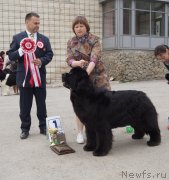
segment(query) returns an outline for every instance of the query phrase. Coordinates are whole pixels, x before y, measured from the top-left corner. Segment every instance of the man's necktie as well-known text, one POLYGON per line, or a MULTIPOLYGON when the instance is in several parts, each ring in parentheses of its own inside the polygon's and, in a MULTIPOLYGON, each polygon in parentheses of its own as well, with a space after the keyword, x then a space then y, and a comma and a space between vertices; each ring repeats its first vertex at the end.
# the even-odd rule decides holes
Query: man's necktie
POLYGON ((31 39, 35 40, 34 39, 34 34, 30 34, 31 39))

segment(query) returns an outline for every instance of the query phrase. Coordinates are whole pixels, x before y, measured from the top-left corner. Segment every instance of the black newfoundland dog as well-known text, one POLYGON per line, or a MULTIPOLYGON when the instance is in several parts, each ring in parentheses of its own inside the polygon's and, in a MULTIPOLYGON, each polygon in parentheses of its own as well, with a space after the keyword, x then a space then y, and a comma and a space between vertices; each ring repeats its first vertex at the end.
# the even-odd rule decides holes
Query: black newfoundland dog
POLYGON ((131 125, 134 129, 134 133, 132 136, 133 139, 141 139, 146 134, 150 136, 150 139, 147 143, 147 145, 152 146, 156 146, 160 144, 161 140, 160 130, 158 125, 157 114, 156 110, 154 106, 150 100, 144 92, 134 90, 114 91, 109 91, 105 89, 101 88, 95 88, 92 83, 87 73, 84 69, 78 67, 70 70, 70 72, 62 74, 62 79, 63 85, 71 90, 71 99, 74 110, 76 114, 85 126, 86 130, 87 142, 83 149, 86 151, 93 151, 93 155, 98 156, 103 156, 108 153, 112 146, 112 128, 122 127, 127 125, 131 125))

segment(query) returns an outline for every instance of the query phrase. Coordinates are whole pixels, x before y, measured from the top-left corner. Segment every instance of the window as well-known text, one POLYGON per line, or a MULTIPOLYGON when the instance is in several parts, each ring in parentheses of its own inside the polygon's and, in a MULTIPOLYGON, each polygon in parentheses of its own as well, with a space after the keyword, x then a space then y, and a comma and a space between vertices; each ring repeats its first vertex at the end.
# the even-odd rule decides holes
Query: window
POLYGON ((131 9, 131 0, 127 0, 123 1, 123 8, 127 8, 131 9))
POLYGON ((135 20, 136 20, 135 22, 136 30, 135 34, 138 35, 150 35, 150 2, 149 0, 145 0, 139 1, 141 0, 136 0, 135 2, 136 12, 136 16, 135 20))
POLYGON ((136 35, 150 35, 150 12, 142 11, 136 11, 136 35))
POLYGON ((151 15, 151 34, 153 35, 160 36, 164 36, 165 34, 165 14, 163 13, 152 12, 151 15))
POLYGON ((136 9, 149 10, 150 10, 150 1, 148 0, 137 0, 135 1, 136 5, 136 9))
POLYGON ((124 9, 123 12, 123 34, 129 35, 130 33, 131 35, 131 10, 124 9))
POLYGON ((107 49, 116 48, 130 48, 134 49, 139 48, 149 48, 151 49, 159 43, 163 42, 165 39, 165 42, 169 42, 169 1, 157 0, 106 0, 102 1, 103 7, 103 48, 107 49))
POLYGON ((151 34, 153 35, 160 36, 164 36, 165 34, 165 3, 163 2, 152 2, 151 5, 151 34))
POLYGON ((123 34, 128 35, 132 34, 131 33, 131 0, 125 0, 123 3, 123 34))
POLYGON ((108 2, 104 4, 103 5, 103 37, 113 37, 111 36, 115 35, 115 2, 113 1, 109 1, 111 2, 108 2))
POLYGON ((154 11, 158 11, 165 12, 165 3, 163 2, 152 2, 151 5, 151 10, 154 11))
POLYGON ((139 1, 141 0, 136 0, 136 5, 135 3, 136 9, 136 35, 150 35, 150 26, 151 28, 151 35, 160 36, 164 36, 165 34, 165 3, 163 2, 151 1, 147 0, 139 1))

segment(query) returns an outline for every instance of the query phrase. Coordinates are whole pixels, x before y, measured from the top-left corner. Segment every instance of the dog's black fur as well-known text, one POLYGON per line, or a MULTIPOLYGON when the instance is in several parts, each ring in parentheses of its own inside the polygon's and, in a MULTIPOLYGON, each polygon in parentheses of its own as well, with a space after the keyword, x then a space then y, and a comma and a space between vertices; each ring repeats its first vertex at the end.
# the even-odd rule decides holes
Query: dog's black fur
POLYGON ((134 129, 134 133, 132 136, 133 139, 141 139, 146 134, 150 135, 150 139, 147 143, 147 145, 152 146, 156 146, 160 144, 161 140, 160 129, 159 129, 157 117, 158 117, 155 107, 145 93, 141 91, 132 90, 116 91, 109 91, 105 89, 101 88, 95 88, 90 80, 89 76, 85 70, 77 67, 72 69, 69 73, 62 74, 63 85, 71 90, 71 99, 75 113, 79 118, 86 128, 87 143, 84 147, 84 151, 94 151, 92 155, 99 156, 103 156, 108 153, 112 146, 112 128, 122 127, 127 125, 131 125, 134 129))
POLYGON ((11 71, 10 69, 3 69, 5 70, 0 70, 0 81, 6 80, 5 79, 7 74, 9 74, 9 75, 6 81, 6 85, 11 86, 17 85, 16 84, 16 73, 11 71))

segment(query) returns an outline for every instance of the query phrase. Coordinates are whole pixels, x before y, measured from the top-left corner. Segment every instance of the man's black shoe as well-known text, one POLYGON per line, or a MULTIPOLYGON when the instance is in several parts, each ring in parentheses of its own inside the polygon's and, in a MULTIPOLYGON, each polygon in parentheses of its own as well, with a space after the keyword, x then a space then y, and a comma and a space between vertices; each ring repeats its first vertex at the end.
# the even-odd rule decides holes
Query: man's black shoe
POLYGON ((46 135, 46 128, 42 129, 40 129, 40 134, 46 135))
POLYGON ((29 136, 29 132, 22 132, 20 135, 20 139, 25 139, 29 136))

